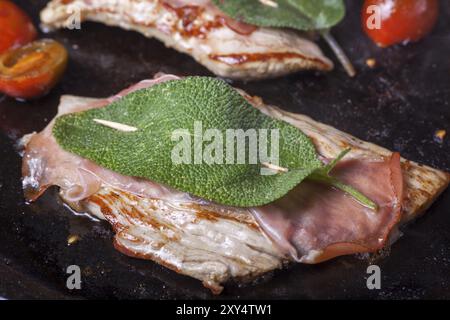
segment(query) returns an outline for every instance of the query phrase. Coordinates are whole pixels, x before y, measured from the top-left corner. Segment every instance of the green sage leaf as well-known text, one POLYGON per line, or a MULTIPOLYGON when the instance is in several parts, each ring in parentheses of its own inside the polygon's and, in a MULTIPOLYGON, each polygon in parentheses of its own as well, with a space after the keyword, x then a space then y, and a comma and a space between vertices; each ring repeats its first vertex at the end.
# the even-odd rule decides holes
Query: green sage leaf
POLYGON ((270 203, 282 197, 308 176, 323 182, 331 169, 320 161, 313 144, 307 136, 297 128, 287 123, 267 116, 249 104, 237 91, 222 80, 205 77, 190 77, 166 82, 131 93, 105 107, 62 116, 56 119, 52 132, 60 146, 66 150, 91 160, 101 166, 124 175, 145 178, 187 192, 205 199, 226 205, 244 207, 258 206, 270 203), (253 133, 258 143, 256 160, 251 160, 252 145, 249 138, 240 145, 238 139, 226 139, 229 132, 253 133), (268 175, 261 174, 266 162, 288 170, 268 175), (182 155, 183 161, 174 161, 174 150, 178 150, 181 141, 189 141, 187 148, 176 154, 182 155), (128 126, 125 131, 99 124, 98 119, 128 126), (244 151, 245 161, 238 162, 238 150, 244 151), (212 129, 215 135, 205 138, 206 129, 212 129), (260 156, 261 146, 266 142, 266 151, 260 156), (272 132, 277 133, 278 139, 272 138, 272 132), (215 161, 205 161, 210 155, 215 161), (231 162, 226 156, 230 149, 231 162), (274 146, 278 146, 277 152, 272 152, 274 146), (200 153, 201 161, 196 158, 200 153))
POLYGON ((258 0, 213 0, 213 3, 221 9, 225 13, 235 19, 251 24, 263 27, 269 27, 292 28, 305 31, 317 30, 330 28, 340 22, 343 18, 345 14, 345 3, 341 0, 275 0, 269 1, 273 5, 268 5, 267 2, 258 0))

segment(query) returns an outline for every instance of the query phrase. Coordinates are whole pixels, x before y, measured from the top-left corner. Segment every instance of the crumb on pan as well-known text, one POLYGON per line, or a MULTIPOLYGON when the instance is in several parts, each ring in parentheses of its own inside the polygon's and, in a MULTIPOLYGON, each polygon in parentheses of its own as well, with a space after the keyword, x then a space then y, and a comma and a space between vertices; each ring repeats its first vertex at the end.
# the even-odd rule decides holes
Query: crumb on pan
POLYGON ((375 68, 377 64, 377 62, 374 58, 370 58, 366 60, 366 65, 370 68, 375 68))
POLYGON ((439 143, 443 143, 444 139, 446 135, 446 130, 444 130, 440 129, 442 130, 437 130, 434 135, 434 140, 439 143))
POLYGON ((69 235, 69 237, 67 239, 67 243, 69 246, 79 241, 80 237, 77 235, 69 235))

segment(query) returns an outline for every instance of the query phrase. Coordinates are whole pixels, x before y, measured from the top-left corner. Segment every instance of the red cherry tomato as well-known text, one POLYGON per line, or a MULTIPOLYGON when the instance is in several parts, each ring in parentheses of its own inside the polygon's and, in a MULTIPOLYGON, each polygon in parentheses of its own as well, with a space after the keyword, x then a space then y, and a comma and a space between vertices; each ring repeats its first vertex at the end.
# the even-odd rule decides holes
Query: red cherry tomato
POLYGON ((438 0, 365 0, 362 13, 362 22, 363 28, 368 36, 377 44, 382 47, 387 47, 394 44, 401 43, 406 43, 412 41, 418 41, 431 31, 437 20, 439 8, 438 0))
POLYGON ((34 40, 37 36, 37 32, 30 19, 19 7, 12 2, 7 0, 0 0, 0 54, 12 47, 17 47, 28 43, 34 40))
POLYGON ((60 79, 66 67, 68 58, 68 53, 64 47, 56 41, 47 39, 43 39, 31 43, 16 49, 11 49, 0 55, 0 91, 8 95, 16 98, 25 99, 37 98, 47 93, 60 79))

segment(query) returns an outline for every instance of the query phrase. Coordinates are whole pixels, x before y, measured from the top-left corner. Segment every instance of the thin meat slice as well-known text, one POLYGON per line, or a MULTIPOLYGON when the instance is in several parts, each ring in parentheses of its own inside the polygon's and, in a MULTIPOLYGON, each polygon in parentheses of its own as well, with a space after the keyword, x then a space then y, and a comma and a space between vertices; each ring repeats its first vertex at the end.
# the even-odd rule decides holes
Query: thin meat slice
MULTIPOLYGON (((332 174, 365 194, 379 205, 377 213, 369 210, 341 191, 310 181, 304 182, 281 199, 267 206, 252 209, 227 207, 209 202, 151 181, 118 174, 62 149, 52 135, 53 120, 41 133, 29 135, 24 141, 23 180, 28 200, 33 201, 51 185, 59 186, 63 200, 73 206, 86 209, 97 216, 110 222, 116 232, 115 245, 122 252, 130 256, 153 260, 178 272, 198 279, 215 292, 220 292, 223 283, 232 279, 250 279, 282 266, 286 260, 308 263, 317 263, 340 255, 374 251, 385 246, 401 220, 405 221, 417 216, 445 189, 450 180, 450 176, 444 172, 403 160, 397 154, 360 140, 304 116, 286 113, 274 107, 265 105, 261 100, 241 93, 253 106, 270 116, 286 121, 299 128, 311 138, 321 156, 329 159, 335 157, 345 148, 352 147, 347 159, 339 163, 332 174)), ((175 76, 163 75, 155 79, 143 81, 113 97, 105 99, 96 99, 68 96, 62 97, 58 115, 101 107, 135 90, 148 87, 160 82, 179 79, 175 76)))
MULTIPOLYGON (((42 132, 27 136, 23 160, 22 172, 23 176, 23 185, 27 199, 32 201, 39 197, 48 187, 55 185, 60 187, 62 196, 68 201, 74 202, 82 200, 97 192, 103 184, 135 194, 148 197, 163 198, 168 195, 172 198, 178 197, 183 198, 188 197, 187 193, 178 192, 167 187, 145 180, 121 175, 107 169, 103 168, 88 160, 63 150, 58 144, 52 134, 54 119, 42 132)), ((111 97, 104 99, 94 99, 88 103, 65 103, 59 109, 57 117, 66 114, 105 106, 136 90, 150 87, 155 84, 180 78, 170 75, 163 75, 153 80, 145 80, 111 97)))
POLYGON ((245 282, 282 266, 285 260, 281 251, 261 231, 257 224, 245 210, 229 210, 209 205, 194 205, 187 203, 179 203, 139 197, 116 189, 103 188, 82 202, 82 207, 98 217, 107 220, 112 226, 115 233, 114 245, 117 250, 131 257, 152 260, 176 272, 198 279, 216 295, 224 289, 221 284, 234 279, 245 282))
POLYGON ((380 249, 385 245, 394 226, 400 221, 403 198, 403 179, 400 166, 400 157, 398 153, 394 153, 391 157, 385 160, 366 160, 354 159, 340 162, 331 174, 347 184, 353 186, 378 204, 379 208, 375 211, 365 207, 343 192, 327 185, 311 181, 304 182, 286 196, 274 203, 252 210, 256 219, 264 230, 279 246, 283 251, 291 255, 294 260, 305 263, 318 263, 342 255, 363 252, 372 252, 380 249))
POLYGON ((330 71, 334 64, 325 56, 317 45, 304 34, 290 30, 273 28, 258 28, 227 17, 208 0, 187 1, 183 0, 95 0, 51 0, 41 14, 41 20, 44 26, 51 28, 73 28, 73 14, 79 11, 82 21, 94 21, 139 32, 148 37, 155 37, 167 46, 189 55, 219 76, 241 79, 259 79, 275 77, 303 70, 311 70, 330 71))

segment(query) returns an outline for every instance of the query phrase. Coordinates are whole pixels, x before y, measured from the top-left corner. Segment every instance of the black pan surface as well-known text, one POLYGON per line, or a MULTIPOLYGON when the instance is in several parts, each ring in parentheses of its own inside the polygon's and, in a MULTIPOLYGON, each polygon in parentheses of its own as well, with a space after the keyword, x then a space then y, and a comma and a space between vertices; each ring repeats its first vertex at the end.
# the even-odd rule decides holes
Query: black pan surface
MULTIPOLYGON (((315 266, 296 265, 267 276, 253 284, 228 286, 220 297, 213 297, 198 281, 179 275, 152 262, 133 259, 119 253, 112 248, 113 234, 108 224, 92 221, 85 217, 76 216, 63 206, 52 189, 33 205, 25 205, 22 194, 20 176, 21 159, 15 148, 16 140, 26 133, 41 130, 56 113, 59 97, 64 94, 98 97, 108 96, 140 80, 151 77, 158 71, 183 75, 210 75, 207 71, 189 57, 166 48, 159 42, 135 33, 86 22, 79 31, 62 30, 47 35, 63 43, 70 52, 70 64, 62 82, 45 98, 25 104, 0 95, 0 296, 7 298, 84 298, 207 299, 211 298, 286 299, 300 298, 311 299, 412 299, 427 298, 450 299, 450 191, 446 191, 422 218, 403 228, 404 236, 395 243, 387 256, 375 261, 381 267, 382 290, 368 290, 366 284, 368 260, 355 257, 344 257, 315 266), (80 265, 82 272, 82 290, 66 290, 66 267, 73 264, 80 265), (72 233, 82 237, 75 245, 67 246, 67 238, 72 233)), ((450 1, 441 1, 440 21, 432 34, 420 43, 384 49, 377 48, 362 34, 359 21, 360 1, 347 1, 348 11, 346 19, 333 31, 359 70, 357 78, 350 79, 339 66, 329 74, 302 73, 279 79, 248 83, 234 82, 235 86, 242 88, 290 111, 306 114, 358 137, 400 152, 404 157, 450 172, 450 136, 441 143, 434 140, 434 132, 438 129, 450 130, 450 1), (376 69, 369 69, 364 62, 369 58, 376 58, 376 69)), ((38 25, 38 13, 47 1, 35 0, 17 0, 18 4, 28 12, 38 25)), ((328 55, 333 55, 320 43, 328 55)))

